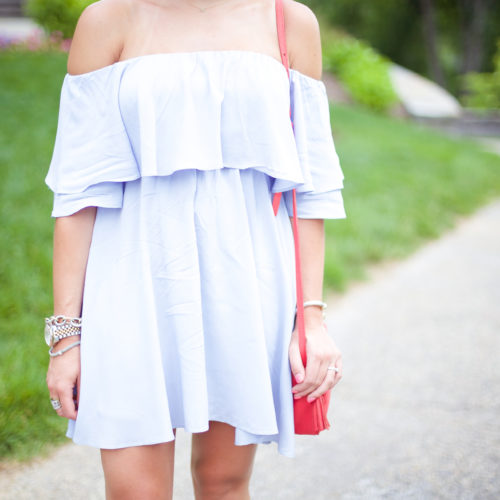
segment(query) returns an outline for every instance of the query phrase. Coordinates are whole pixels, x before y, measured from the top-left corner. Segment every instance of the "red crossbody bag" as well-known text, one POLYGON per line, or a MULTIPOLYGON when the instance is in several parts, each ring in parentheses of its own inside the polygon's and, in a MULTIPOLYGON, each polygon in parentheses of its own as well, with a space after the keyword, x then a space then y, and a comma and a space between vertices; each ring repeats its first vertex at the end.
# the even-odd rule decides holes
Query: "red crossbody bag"
MULTIPOLYGON (((295 434, 315 435, 330 427, 327 417, 331 391, 330 390, 309 404, 306 398, 294 399, 294 414, 295 434)), ((294 188, 292 192, 293 210, 293 229, 295 252, 296 275, 297 309, 296 319, 298 327, 299 346, 300 354, 305 368, 307 360, 303 294, 301 270, 299 237, 296 196, 296 192, 294 188)), ((283 5, 282 0, 275 0, 276 10, 277 29, 281 58, 290 80, 290 74, 286 44, 283 5)), ((272 202, 275 216, 277 214, 280 203, 282 193, 275 193, 272 202)), ((292 373, 293 386, 297 383, 292 373)), ((293 122, 290 109, 291 124, 293 129, 293 122)))

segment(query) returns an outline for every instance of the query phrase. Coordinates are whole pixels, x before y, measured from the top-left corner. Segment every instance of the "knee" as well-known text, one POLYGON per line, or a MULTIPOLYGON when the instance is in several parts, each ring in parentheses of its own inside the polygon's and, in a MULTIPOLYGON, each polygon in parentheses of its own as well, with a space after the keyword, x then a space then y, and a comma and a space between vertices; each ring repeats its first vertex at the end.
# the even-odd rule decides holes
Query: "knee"
POLYGON ((245 499, 249 497, 248 489, 250 476, 230 468, 218 466, 206 460, 194 460, 191 464, 191 469, 194 489, 197 500, 245 499))
POLYGON ((164 485, 160 485, 157 481, 146 479, 134 481, 125 480, 122 482, 114 482, 112 483, 106 482, 105 486, 106 494, 106 498, 111 500, 115 499, 118 500, 155 499, 167 499, 171 498, 165 490, 164 485))
POLYGON ((101 450, 101 457, 105 479, 106 499, 111 500, 172 500, 173 478, 174 448, 174 442, 153 445, 131 447, 113 450, 101 450))

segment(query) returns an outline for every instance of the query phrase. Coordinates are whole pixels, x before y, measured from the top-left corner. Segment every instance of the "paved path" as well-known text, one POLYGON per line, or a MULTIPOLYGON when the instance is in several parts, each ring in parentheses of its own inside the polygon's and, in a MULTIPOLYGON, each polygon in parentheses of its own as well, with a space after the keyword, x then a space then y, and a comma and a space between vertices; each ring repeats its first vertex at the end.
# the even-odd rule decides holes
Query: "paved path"
POLYGON ((482 145, 485 149, 496 154, 500 155, 500 137, 481 137, 477 139, 482 145))
MULTIPOLYGON (((500 499, 500 365, 497 360, 500 346, 500 200, 484 208, 442 238, 427 245, 407 260, 390 266, 372 281, 354 287, 346 294, 329 302, 329 328, 343 353, 344 377, 334 390, 330 416, 334 427, 319 437, 298 438, 298 455, 293 460, 278 456, 274 445, 260 447, 252 485, 255 500, 303 499, 327 500, 418 499, 500 499)), ((103 485, 97 451, 68 444, 61 448, 52 458, 21 469, 0 473, 0 499, 103 499, 103 485)), ((180 431, 178 441, 175 499, 192 499, 189 475, 188 436, 180 431)))
POLYGON ((415 72, 394 63, 390 63, 388 73, 394 91, 409 114, 414 117, 439 118, 457 118, 462 114, 462 109, 458 100, 444 88, 433 81, 415 72))

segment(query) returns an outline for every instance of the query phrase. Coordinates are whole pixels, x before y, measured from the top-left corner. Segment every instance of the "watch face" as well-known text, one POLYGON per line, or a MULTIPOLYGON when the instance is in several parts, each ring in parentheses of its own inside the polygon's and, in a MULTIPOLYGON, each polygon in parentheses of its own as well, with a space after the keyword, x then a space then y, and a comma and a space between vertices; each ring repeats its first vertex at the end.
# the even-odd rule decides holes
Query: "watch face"
POLYGON ((47 324, 46 323, 44 331, 45 339, 45 340, 48 346, 51 346, 52 344, 52 330, 51 325, 47 324))

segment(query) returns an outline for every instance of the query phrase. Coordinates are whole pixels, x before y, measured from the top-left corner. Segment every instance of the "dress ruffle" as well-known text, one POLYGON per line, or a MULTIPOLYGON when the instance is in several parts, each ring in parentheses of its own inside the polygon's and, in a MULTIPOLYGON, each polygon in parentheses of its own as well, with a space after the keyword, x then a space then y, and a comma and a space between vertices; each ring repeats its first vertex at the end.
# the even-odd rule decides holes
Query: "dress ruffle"
POLYGON ((344 217, 340 191, 343 187, 343 176, 331 133, 328 101, 323 83, 292 69, 290 83, 282 63, 267 55, 246 51, 203 51, 188 53, 156 54, 126 60, 83 75, 66 75, 62 87, 57 138, 46 182, 55 195, 53 217, 68 215, 85 206, 119 207, 123 190, 121 183, 142 177, 170 175, 180 170, 254 169, 273 177, 272 192, 295 190, 308 195, 298 198, 298 209, 313 215, 316 207, 326 218, 344 217), (295 134, 290 124, 290 105, 294 122, 295 134), (315 208, 313 195, 320 194, 315 208))

